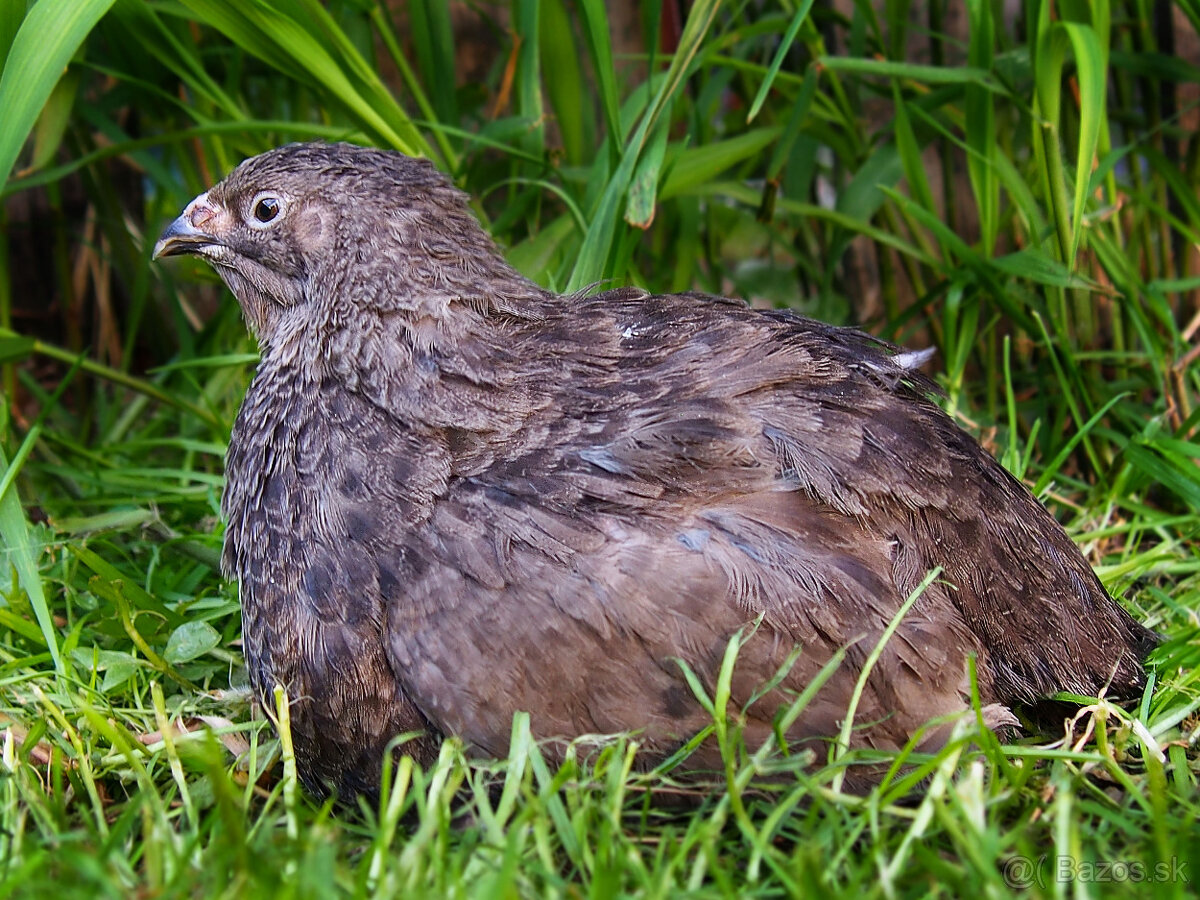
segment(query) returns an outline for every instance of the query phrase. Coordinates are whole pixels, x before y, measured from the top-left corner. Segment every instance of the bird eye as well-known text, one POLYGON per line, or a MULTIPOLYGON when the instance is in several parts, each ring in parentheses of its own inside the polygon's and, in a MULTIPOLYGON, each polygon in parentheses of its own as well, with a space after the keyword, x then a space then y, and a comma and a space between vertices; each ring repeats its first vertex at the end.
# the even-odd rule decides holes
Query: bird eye
POLYGON ((253 208, 253 216, 259 223, 266 224, 275 219, 278 215, 281 209, 281 205, 278 199, 270 196, 258 199, 253 208))

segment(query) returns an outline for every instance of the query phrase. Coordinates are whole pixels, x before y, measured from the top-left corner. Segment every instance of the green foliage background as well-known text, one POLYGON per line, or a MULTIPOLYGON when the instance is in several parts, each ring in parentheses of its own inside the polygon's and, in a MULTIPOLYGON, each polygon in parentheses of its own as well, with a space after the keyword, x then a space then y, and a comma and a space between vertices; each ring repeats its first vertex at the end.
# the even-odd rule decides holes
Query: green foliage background
POLYGON ((1096 892, 1094 863, 1122 862, 1184 894, 1197 868, 1197 513, 1200 501, 1197 139, 1200 3, 927 1, 637 4, 631 36, 614 43, 616 6, 593 0, 471 4, 478 63, 463 75, 464 31, 449 3, 358 0, 0 0, 0 271, 0 373, 4 394, 0 532, 8 563, 0 573, 0 895, 241 896, 250 890, 312 895, 915 894, 1096 892), (625 741, 548 769, 519 720, 508 762, 468 763, 453 742, 430 773, 401 764, 384 809, 347 816, 298 795, 287 749, 249 709, 243 692, 236 590, 218 578, 220 459, 255 353, 233 304, 201 264, 150 265, 153 238, 184 204, 246 156, 294 139, 349 139, 430 157, 476 200, 479 214, 521 272, 560 291, 628 281, 659 291, 703 289, 857 325, 894 340, 934 345, 949 408, 1061 515, 1113 594, 1166 636, 1146 698, 1132 711, 1095 703, 1064 740, 1002 746, 976 730, 863 799, 840 793, 841 757, 784 787, 748 788, 762 765, 736 744, 737 711, 711 698, 730 762, 729 782, 683 814, 642 803, 648 789, 678 791, 667 776, 633 774, 625 741))

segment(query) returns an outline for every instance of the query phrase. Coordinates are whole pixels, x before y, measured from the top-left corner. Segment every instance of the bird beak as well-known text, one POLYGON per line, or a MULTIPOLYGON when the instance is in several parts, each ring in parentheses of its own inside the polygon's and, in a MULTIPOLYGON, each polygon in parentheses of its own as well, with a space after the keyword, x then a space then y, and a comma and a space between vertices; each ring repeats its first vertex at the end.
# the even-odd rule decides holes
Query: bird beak
POLYGON ((162 257, 186 254, 199 254, 207 247, 219 244, 220 240, 205 228, 215 219, 217 210, 208 202, 207 192, 195 198, 185 209, 181 215, 165 229, 154 247, 153 258, 157 259, 162 257))

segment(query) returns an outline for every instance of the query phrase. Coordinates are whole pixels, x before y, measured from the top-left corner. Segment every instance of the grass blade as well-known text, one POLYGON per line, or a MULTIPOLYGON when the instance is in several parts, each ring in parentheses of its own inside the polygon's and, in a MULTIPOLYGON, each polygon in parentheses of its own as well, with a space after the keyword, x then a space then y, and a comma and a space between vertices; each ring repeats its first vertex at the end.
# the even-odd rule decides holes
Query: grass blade
MULTIPOLYGON (((975 198, 980 224, 982 250, 985 256, 991 256, 995 249, 999 226, 999 187, 993 160, 999 154, 996 142, 994 105, 992 93, 978 83, 968 83, 965 88, 965 132, 970 152, 967 156, 968 173, 975 198)), ((967 0, 967 13, 970 25, 968 51, 968 62, 974 68, 991 71, 994 40, 992 6, 988 0, 967 0)))
POLYGON ((11 468, 4 453, 0 449, 0 466, 5 467, 4 482, 9 486, 0 497, 0 535, 5 545, 5 564, 15 568, 38 621, 45 644, 51 655, 56 671, 63 671, 56 629, 43 586, 37 563, 38 554, 35 550, 26 518, 22 509, 13 479, 16 460, 11 468))
POLYGON ((111 6, 114 0, 38 0, 22 21, 9 49, 0 80, 0 122, 4 123, 0 133, 0 183, 7 180, 25 140, 72 57, 95 25, 111 6))
POLYGON ((780 44, 747 114, 747 123, 752 122, 760 112, 769 92, 788 53, 801 27, 806 20, 813 4, 813 0, 802 0, 780 44))

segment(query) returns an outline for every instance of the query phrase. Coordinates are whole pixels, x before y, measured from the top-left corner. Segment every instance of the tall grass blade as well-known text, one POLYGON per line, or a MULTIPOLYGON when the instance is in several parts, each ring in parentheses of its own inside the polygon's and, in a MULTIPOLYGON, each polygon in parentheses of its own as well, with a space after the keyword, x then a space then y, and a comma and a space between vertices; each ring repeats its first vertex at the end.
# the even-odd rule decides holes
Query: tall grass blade
POLYGON ((595 143, 595 114, 583 65, 584 56, 579 52, 573 31, 570 14, 563 0, 546 0, 541 4, 540 51, 543 69, 554 74, 545 80, 545 90, 561 134, 566 160, 570 165, 584 165, 595 143))
POLYGON ((538 154, 544 146, 545 140, 544 107, 543 103, 541 57, 539 51, 541 28, 541 0, 515 0, 513 10, 513 17, 517 40, 514 48, 517 58, 515 90, 517 115, 523 120, 523 133, 517 143, 529 152, 538 154))
POLYGON ((278 0, 277 6, 255 5, 235 7, 216 0, 180 0, 198 17, 227 36, 245 51, 297 81, 310 85, 335 101, 360 122, 362 127, 388 146, 413 156, 433 156, 433 150, 366 62, 319 4, 308 4, 300 0, 278 0))
POLYGON ((1107 73, 1103 50, 1095 31, 1089 26, 1073 23, 1062 23, 1073 46, 1080 97, 1079 141, 1074 179, 1075 184, 1072 217, 1072 240, 1066 263, 1072 269, 1082 236, 1084 212, 1100 135, 1107 115, 1106 93, 1107 73))
MULTIPOLYGON (((989 256, 994 252, 999 228, 999 186, 995 171, 994 159, 999 154, 996 140, 994 104, 992 93, 978 83, 970 83, 965 86, 964 104, 965 110, 965 134, 970 151, 967 156, 968 171, 979 217, 983 255, 989 256)), ((990 71, 995 37, 991 3, 987 0, 967 0, 967 11, 969 26, 968 61, 973 68, 990 71)))
POLYGON ((584 33, 591 57, 598 92, 607 128, 607 142, 611 153, 618 154, 625 141, 624 133, 621 126, 620 101, 614 67, 609 23, 605 4, 600 0, 580 0, 580 8, 583 18, 584 33))
POLYGON ((448 4, 434 0, 418 0, 408 4, 412 42, 425 83, 438 120, 452 123, 458 120, 456 93, 456 80, 453 32, 448 4))
POLYGON ((677 51, 648 111, 642 117, 636 132, 625 147, 617 170, 607 183, 584 240, 566 287, 566 291, 576 291, 600 282, 611 272, 611 254, 622 226, 619 220, 620 210, 638 161, 653 127, 677 96, 719 8, 721 0, 700 0, 691 8, 677 51))
POLYGON ((5 468, 4 480, 9 486, 0 497, 0 536, 4 542, 3 565, 14 567, 36 616, 44 642, 51 656, 56 671, 63 672, 63 666, 59 648, 57 632, 46 596, 37 563, 39 553, 32 540, 28 523, 21 505, 13 479, 13 472, 4 453, 0 449, 0 465, 5 468))
MULTIPOLYGON (((849 751, 851 734, 858 706, 872 670, 882 655, 886 646, 914 604, 942 573, 942 568, 938 565, 927 574, 901 605, 884 630, 864 661, 849 703, 837 741, 832 751, 834 762, 849 751)), ((835 792, 840 792, 844 782, 846 770, 840 769, 832 782, 832 787, 835 792)))
MULTIPOLYGON (((30 131, 72 57, 96 24, 112 5, 113 0, 38 0, 25 16, 8 50, 0 82, 0 183, 6 181, 30 131)), ((5 13, 13 13, 20 4, 10 4, 5 13)))
POLYGON ((760 112, 775 81, 781 67, 801 27, 807 19, 814 0, 801 0, 800 5, 793 17, 788 29, 779 45, 760 87, 752 103, 746 119, 747 123, 752 122, 760 112))

